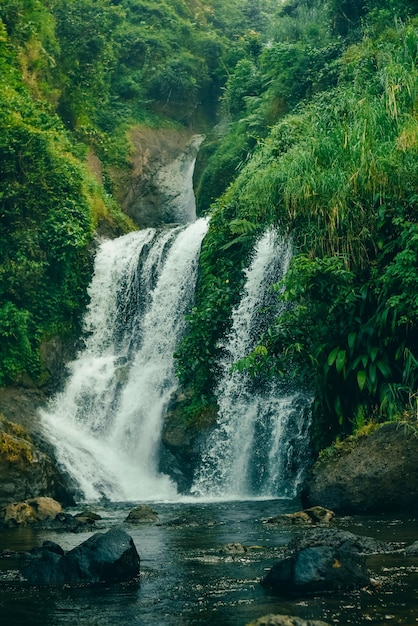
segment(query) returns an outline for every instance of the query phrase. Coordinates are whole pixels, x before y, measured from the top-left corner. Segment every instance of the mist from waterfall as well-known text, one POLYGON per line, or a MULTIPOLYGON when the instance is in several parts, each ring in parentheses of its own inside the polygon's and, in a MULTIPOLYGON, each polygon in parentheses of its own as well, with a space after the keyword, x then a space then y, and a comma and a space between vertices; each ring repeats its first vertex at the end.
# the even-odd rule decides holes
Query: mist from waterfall
POLYGON ((306 449, 309 420, 309 397, 279 380, 264 380, 260 382, 250 376, 248 372, 231 369, 232 365, 250 353, 273 316, 279 315, 282 307, 270 287, 285 275, 291 256, 291 247, 288 241, 282 240, 274 230, 267 230, 254 249, 252 262, 246 272, 246 282, 240 303, 232 313, 232 328, 222 344, 225 355, 221 364, 221 374, 216 393, 219 410, 217 426, 207 439, 192 487, 192 493, 201 497, 221 498, 282 497, 294 496, 301 479, 301 473, 304 466, 303 457, 306 449))

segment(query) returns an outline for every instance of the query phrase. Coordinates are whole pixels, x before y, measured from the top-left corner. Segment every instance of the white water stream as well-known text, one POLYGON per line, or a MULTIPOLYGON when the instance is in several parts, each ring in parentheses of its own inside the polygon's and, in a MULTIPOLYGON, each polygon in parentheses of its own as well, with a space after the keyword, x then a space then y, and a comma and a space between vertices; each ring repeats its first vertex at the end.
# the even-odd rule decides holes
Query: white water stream
MULTIPOLYGON (((216 394, 219 408, 218 424, 206 443, 191 491, 201 497, 239 498, 244 499, 256 496, 273 497, 295 496, 300 480, 300 472, 304 465, 299 462, 307 441, 307 397, 294 389, 287 389, 285 385, 276 381, 263 381, 260 387, 245 371, 231 370, 231 365, 249 354, 254 348, 269 319, 264 308, 275 301, 270 286, 280 280, 286 272, 291 256, 291 248, 288 242, 281 240, 274 231, 268 230, 255 247, 252 262, 246 273, 246 283, 240 304, 232 313, 232 329, 223 344, 225 354, 221 367, 222 373, 216 394)), ((276 315, 280 313, 279 304, 270 311, 276 315)))
POLYGON ((85 500, 95 500, 104 495, 112 501, 173 498, 177 490, 167 476, 158 473, 158 448, 165 407, 177 385, 173 355, 178 339, 184 329, 184 317, 193 297, 200 246, 207 229, 207 221, 201 218, 190 225, 159 232, 152 229, 136 232, 103 244, 97 253, 95 271, 90 290, 91 301, 85 324, 88 333, 85 348, 70 366, 70 374, 65 390, 54 399, 42 416, 47 434, 54 446, 58 460, 78 485, 85 500))

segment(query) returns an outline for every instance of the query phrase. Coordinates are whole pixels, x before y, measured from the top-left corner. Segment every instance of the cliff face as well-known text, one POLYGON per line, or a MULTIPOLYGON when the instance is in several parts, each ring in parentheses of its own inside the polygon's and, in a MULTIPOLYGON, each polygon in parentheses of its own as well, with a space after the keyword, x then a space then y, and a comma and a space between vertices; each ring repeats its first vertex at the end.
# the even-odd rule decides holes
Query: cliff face
POLYGON ((416 461, 418 453, 418 437, 416 429, 406 423, 386 423, 367 436, 359 437, 345 442, 327 458, 323 458, 314 465, 304 496, 304 504, 309 506, 319 504, 342 514, 387 514, 412 513, 418 511, 418 470, 416 461))
POLYGON ((189 131, 164 128, 133 127, 128 134, 131 147, 130 158, 130 167, 126 172, 113 168, 110 172, 115 189, 115 196, 123 210, 140 227, 159 226, 167 223, 191 221, 195 216, 194 198, 191 187, 191 178, 193 174, 193 166, 202 137, 189 131))
POLYGON ((11 503, 37 496, 49 496, 59 500, 64 504, 69 505, 75 502, 65 486, 64 480, 55 466, 53 460, 36 445, 25 428, 19 424, 8 421, 0 413, 0 507, 11 503))

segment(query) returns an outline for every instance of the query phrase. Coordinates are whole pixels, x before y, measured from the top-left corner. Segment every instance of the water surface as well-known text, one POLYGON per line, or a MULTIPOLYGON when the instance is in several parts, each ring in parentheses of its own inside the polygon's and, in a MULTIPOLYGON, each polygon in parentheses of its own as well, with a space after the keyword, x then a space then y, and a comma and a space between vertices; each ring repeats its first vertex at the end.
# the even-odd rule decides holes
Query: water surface
MULTIPOLYGON (((327 621, 332 624, 378 625, 399 624, 410 626, 418 623, 418 558, 407 558, 399 554, 368 557, 368 565, 375 583, 371 588, 352 593, 283 599, 265 592, 259 582, 264 573, 273 565, 296 530, 291 528, 280 528, 264 523, 265 518, 300 508, 300 504, 287 500, 267 500, 262 501, 203 503, 157 503, 152 505, 160 519, 160 525, 131 526, 123 522, 134 502, 93 508, 104 517, 100 523, 103 530, 119 525, 132 535, 141 558, 141 583, 83 588, 45 589, 23 588, 11 583, 0 585, 0 625, 5 626, 35 625, 50 626, 160 625, 171 626, 243 626, 252 620, 269 613, 283 613, 327 621), (223 546, 237 541, 250 549, 243 554, 227 554, 223 546)), ((340 528, 386 541, 396 542, 400 548, 418 538, 416 518, 352 518, 337 519, 336 525, 340 528)), ((66 549, 70 549, 85 540, 91 533, 74 534, 26 529, 0 531, 0 550, 7 548, 27 550, 50 538, 66 549)), ((17 562, 5 558, 0 563, 3 571, 19 566, 17 562)))

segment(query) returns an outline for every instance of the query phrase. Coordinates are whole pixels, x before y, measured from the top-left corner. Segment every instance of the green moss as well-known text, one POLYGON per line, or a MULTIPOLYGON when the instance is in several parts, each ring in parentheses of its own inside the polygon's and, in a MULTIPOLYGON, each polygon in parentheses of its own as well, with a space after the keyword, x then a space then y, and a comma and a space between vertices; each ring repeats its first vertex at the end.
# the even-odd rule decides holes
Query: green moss
POLYGON ((29 464, 33 462, 33 447, 31 443, 29 434, 27 432, 21 425, 10 422, 0 415, 0 457, 9 463, 16 464, 23 462, 29 464))
POLYGON ((338 439, 330 446, 322 450, 319 455, 318 460, 321 463, 328 463, 342 454, 348 453, 352 451, 360 440, 370 435, 383 425, 371 422, 360 429, 353 435, 348 436, 342 441, 338 439))

